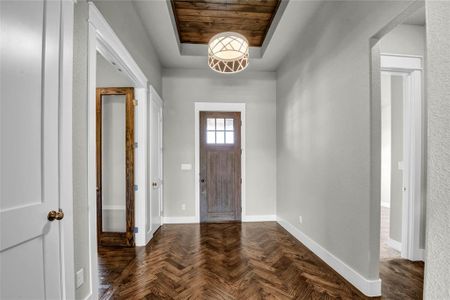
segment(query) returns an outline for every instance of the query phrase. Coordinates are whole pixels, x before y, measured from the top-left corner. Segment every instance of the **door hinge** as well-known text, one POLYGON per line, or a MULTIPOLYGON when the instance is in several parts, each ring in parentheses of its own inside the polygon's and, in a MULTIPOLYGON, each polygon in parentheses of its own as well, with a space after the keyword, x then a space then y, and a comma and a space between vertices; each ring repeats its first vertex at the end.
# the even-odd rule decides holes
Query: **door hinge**
POLYGON ((138 142, 136 142, 135 141, 134 146, 135 149, 138 148, 138 142))
POLYGON ((242 185, 242 179, 241 177, 240 182, 242 185))
POLYGON ((134 191, 138 191, 138 185, 134 185, 134 191))
POLYGON ((134 227, 134 233, 138 233, 138 227, 134 227))
POLYGON ((134 106, 138 106, 138 101, 135 99, 132 100, 134 106))

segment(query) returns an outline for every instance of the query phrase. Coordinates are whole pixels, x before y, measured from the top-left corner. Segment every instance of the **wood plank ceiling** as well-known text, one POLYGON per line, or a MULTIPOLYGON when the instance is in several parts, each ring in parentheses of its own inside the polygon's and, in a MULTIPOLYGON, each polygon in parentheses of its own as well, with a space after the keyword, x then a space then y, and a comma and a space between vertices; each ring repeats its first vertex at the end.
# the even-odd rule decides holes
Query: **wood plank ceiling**
POLYGON ((211 37, 218 33, 226 31, 234 31, 242 34, 248 39, 250 46, 259 47, 263 44, 266 35, 281 0, 171 0, 173 12, 175 17, 178 32, 181 43, 208 44, 211 37))

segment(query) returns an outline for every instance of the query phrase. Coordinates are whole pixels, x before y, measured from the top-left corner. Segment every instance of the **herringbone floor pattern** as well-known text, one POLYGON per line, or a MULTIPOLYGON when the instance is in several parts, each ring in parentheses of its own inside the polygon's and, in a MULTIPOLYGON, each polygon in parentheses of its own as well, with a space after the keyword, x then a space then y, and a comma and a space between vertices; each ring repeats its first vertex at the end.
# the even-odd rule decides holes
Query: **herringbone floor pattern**
POLYGON ((100 294, 102 299, 364 299, 364 296, 282 228, 274 222, 244 223, 185 225, 164 225, 157 235, 147 247, 133 248, 99 248, 100 294))

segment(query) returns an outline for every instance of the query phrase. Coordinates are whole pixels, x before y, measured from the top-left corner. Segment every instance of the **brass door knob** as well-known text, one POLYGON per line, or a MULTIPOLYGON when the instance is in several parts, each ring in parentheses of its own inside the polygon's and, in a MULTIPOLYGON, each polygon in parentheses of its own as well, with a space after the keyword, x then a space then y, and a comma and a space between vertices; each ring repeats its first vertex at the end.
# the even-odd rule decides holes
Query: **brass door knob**
POLYGON ((62 220, 64 217, 64 212, 60 209, 57 211, 55 211, 53 210, 48 213, 48 220, 51 221, 58 220, 62 220))

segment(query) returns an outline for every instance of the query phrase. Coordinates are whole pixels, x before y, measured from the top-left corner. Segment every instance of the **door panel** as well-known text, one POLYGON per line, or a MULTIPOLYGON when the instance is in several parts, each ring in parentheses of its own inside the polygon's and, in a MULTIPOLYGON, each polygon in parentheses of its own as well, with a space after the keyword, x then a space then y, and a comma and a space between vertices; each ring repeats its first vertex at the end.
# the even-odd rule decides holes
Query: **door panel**
POLYGON ((125 95, 104 95, 102 98, 102 196, 102 227, 104 232, 126 232, 126 137, 126 99, 125 95))
POLYGON ((200 112, 200 218, 201 222, 241 221, 241 148, 240 137, 241 121, 239 112, 200 112))
POLYGON ((151 185, 149 188, 151 200, 150 207, 151 218, 150 216, 151 227, 150 229, 153 234, 160 226, 161 222, 162 189, 162 106, 156 101, 152 99, 150 110, 150 143, 149 147, 150 151, 150 175, 151 185))
POLYGON ((64 220, 51 222, 47 218, 48 211, 59 209, 59 96, 61 4, 59 1, 0 1, 1 57, 1 80, 0 125, 1 137, 0 216, 1 222, 0 269, 1 278, 0 299, 20 298, 29 299, 55 299, 61 297, 60 224, 64 220))
POLYGON ((104 246, 134 246, 134 137, 134 88, 97 88, 97 206, 97 222, 98 244, 104 246))

